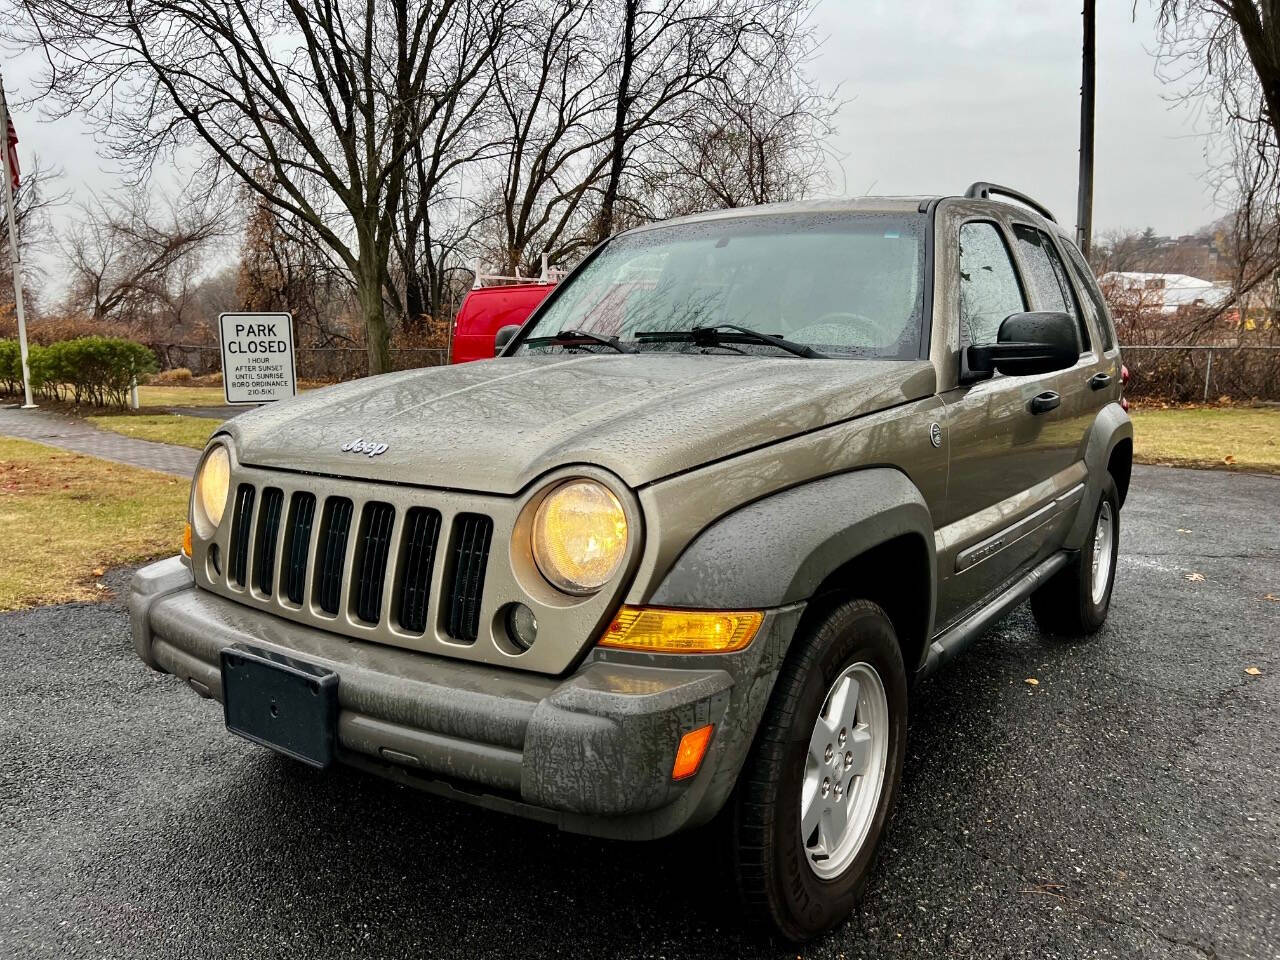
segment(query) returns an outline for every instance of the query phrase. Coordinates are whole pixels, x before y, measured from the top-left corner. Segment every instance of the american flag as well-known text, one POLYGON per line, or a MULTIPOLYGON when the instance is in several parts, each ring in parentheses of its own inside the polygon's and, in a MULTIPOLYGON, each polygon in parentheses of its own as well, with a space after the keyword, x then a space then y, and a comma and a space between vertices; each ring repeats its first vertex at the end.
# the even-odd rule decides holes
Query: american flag
POLYGON ((7 125, 7 146, 9 167, 11 176, 11 183, 13 190, 17 190, 19 186, 19 166, 17 150, 18 139, 14 127, 11 114, 8 114, 7 105, 5 106, 7 125))

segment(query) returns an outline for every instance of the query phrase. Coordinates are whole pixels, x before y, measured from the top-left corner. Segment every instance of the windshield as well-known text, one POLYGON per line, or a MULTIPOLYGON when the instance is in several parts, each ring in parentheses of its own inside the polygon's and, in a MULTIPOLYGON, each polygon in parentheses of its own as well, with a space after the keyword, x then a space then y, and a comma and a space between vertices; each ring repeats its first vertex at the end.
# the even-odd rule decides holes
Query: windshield
POLYGON ((655 228, 616 238, 561 286, 524 332, 518 352, 573 351, 604 352, 608 345, 581 341, 563 344, 523 342, 570 330, 615 339, 638 350, 725 351, 775 355, 777 347, 738 340, 724 344, 637 340, 637 333, 672 332, 730 324, 789 340, 834 357, 913 359, 919 357, 923 292, 923 216, 807 213, 784 215, 760 215, 655 228))

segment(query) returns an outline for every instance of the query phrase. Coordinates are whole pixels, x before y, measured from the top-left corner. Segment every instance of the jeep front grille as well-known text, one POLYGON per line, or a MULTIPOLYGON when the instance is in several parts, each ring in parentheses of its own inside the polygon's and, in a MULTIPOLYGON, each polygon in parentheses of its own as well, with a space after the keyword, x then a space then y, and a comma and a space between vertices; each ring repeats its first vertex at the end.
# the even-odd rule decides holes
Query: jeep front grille
POLYGON ((236 489, 227 583, 250 597, 270 601, 278 591, 281 606, 337 620, 374 627, 388 623, 402 634, 420 636, 430 629, 433 589, 441 593, 439 630, 455 643, 474 644, 479 636, 484 587, 494 529, 493 519, 485 514, 459 513, 453 517, 445 549, 442 516, 434 507, 412 506, 401 513, 393 504, 373 498, 362 502, 343 496, 318 497, 307 491, 284 492, 279 486, 259 486, 241 482, 236 489), (443 575, 437 574, 438 557, 445 557, 443 575))

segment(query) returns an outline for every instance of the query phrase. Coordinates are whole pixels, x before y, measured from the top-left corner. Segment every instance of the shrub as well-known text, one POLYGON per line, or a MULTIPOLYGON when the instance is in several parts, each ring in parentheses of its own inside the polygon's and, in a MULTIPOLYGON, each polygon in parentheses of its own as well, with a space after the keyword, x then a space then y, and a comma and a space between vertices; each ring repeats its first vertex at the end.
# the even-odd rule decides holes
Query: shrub
POLYGON ((158 385, 169 384, 189 384, 193 378, 192 370, 183 366, 171 369, 160 371, 149 378, 149 383, 158 385))
MULTIPOLYGON (((45 346, 32 344, 28 350, 33 389, 49 399, 106 406, 126 406, 132 380, 154 371, 156 367, 154 355, 146 346, 125 339, 96 336, 91 336, 51 343, 45 346)), ((10 392, 21 391, 21 370, 18 344, 13 341, 0 341, 0 385, 10 392)))
POLYGON ((13 394, 22 391, 22 376, 19 343, 14 340, 0 340, 0 388, 6 393, 13 394))
MULTIPOLYGON (((19 395, 23 394, 23 380, 20 347, 18 340, 0 340, 0 392, 8 394, 19 395)), ((44 367, 43 362, 43 348, 36 344, 29 344, 28 359, 32 382, 32 393, 42 392, 44 367)))

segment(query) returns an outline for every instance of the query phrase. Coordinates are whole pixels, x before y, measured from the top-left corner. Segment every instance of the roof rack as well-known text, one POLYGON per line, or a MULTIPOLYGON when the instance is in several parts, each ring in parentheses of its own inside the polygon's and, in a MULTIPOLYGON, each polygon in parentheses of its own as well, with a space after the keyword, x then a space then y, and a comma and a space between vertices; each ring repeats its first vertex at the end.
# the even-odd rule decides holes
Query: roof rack
POLYGON ((479 261, 475 262, 473 269, 474 277, 473 288, 478 288, 486 286, 493 286, 523 284, 554 285, 567 276, 568 271, 549 267, 547 254, 543 253, 541 257, 541 272, 539 276, 533 277, 522 276, 517 265, 515 276, 492 275, 482 273, 479 261))
POLYGON ((1058 222, 1051 212, 1043 205, 1023 193, 1012 188, 989 182, 979 181, 970 185, 965 194, 965 198, 989 200, 995 194, 1013 199, 1029 207, 1053 223, 1058 222))

